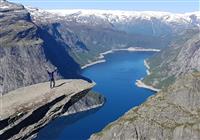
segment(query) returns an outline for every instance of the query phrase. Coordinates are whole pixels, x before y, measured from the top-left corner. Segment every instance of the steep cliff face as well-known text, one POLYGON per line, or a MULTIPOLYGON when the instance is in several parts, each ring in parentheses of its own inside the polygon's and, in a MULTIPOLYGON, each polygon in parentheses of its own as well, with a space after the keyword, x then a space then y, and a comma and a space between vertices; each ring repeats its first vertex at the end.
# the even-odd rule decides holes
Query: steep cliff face
POLYGON ((161 88, 166 87, 175 82, 175 81, 180 75, 184 75, 195 71, 200 71, 200 32, 199 28, 193 28, 180 32, 178 37, 174 39, 172 45, 171 43, 170 47, 163 50, 155 56, 146 61, 150 67, 150 75, 149 75, 143 80, 146 84, 151 85, 157 88, 161 88))
POLYGON ((181 40, 185 40, 183 35, 179 37, 183 30, 195 28, 199 28, 200 22, 200 18, 198 12, 184 14, 178 14, 163 12, 142 12, 128 11, 84 10, 50 10, 46 11, 29 7, 26 7, 29 12, 30 12, 32 20, 39 26, 46 30, 60 42, 63 44, 68 44, 67 50, 68 50, 70 55, 74 58, 74 60, 82 66, 98 59, 98 54, 107 51, 114 48, 141 47, 146 48, 161 48, 168 47, 171 42, 175 38, 179 38, 181 40))
MULTIPOLYGON (((29 139, 35 136, 39 130, 49 122, 65 113, 66 115, 95 108, 103 105, 105 99, 100 95, 89 91, 95 84, 80 80, 65 80, 57 81, 57 87, 51 90, 49 88, 49 83, 40 83, 48 80, 48 75, 46 69, 53 70, 56 66, 58 70, 56 78, 83 78, 78 74, 80 69, 79 65, 75 62, 68 52, 69 47, 67 43, 70 43, 70 41, 63 43, 55 30, 57 25, 52 24, 52 30, 48 30, 45 26, 37 26, 32 20, 29 13, 27 11, 22 5, 19 5, 5 1, 0 1, 0 25, 1 27, 0 34, 0 94, 4 94, 0 98, 1 105, 0 116, 0 139, 29 139)), ((69 38, 74 36, 68 34, 69 38)))
POLYGON ((67 41, 63 42, 56 29, 58 25, 56 23, 49 26, 40 26, 40 27, 33 22, 28 11, 21 5, 12 3, 5 1, 0 1, 0 66, 0 94, 4 93, 0 98, 1 105, 0 116, 0 139, 28 139, 36 135, 39 130, 49 122, 65 113, 66 115, 98 107, 103 105, 105 99, 100 95, 89 91, 95 84, 80 80, 65 80, 57 81, 57 87, 51 90, 49 88, 49 83, 40 83, 48 80, 48 77, 46 69, 51 70, 57 67, 58 70, 56 78, 79 78, 86 79, 79 75, 80 66, 77 64, 69 54, 69 46, 67 43, 82 45, 81 42, 70 42, 70 40, 76 39, 76 36, 69 33, 65 36, 67 41))
MULTIPOLYGON (((170 21, 173 16, 162 16, 159 18, 139 15, 138 17, 115 16, 109 21, 111 15, 105 13, 106 20, 96 15, 88 16, 78 16, 82 13, 77 13, 63 17, 46 12, 47 13, 41 15, 39 10, 26 9, 22 6, 4 1, 0 1, 0 73, 0 93, 9 93, 0 98, 4 98, 14 95, 8 91, 49 80, 46 71, 46 67, 53 68, 58 67, 58 78, 77 78, 80 68, 78 64, 83 65, 97 59, 99 53, 115 48, 136 47, 154 47, 158 48, 166 47, 173 40, 172 47, 165 49, 158 55, 148 61, 151 73, 143 82, 158 87, 169 87, 164 89, 141 106, 130 111, 121 118, 107 127, 101 132, 91 137, 91 139, 146 139, 150 138, 163 139, 200 139, 199 132, 199 97, 200 90, 198 85, 200 84, 198 71, 200 70, 199 41, 199 20, 197 15, 193 14, 187 16, 189 21, 181 17, 179 22, 170 21), (129 21, 120 23, 122 19, 129 21), (176 41, 171 38, 176 36, 176 41)), ((33 98, 26 100, 25 96, 29 96, 28 92, 16 92, 16 96, 12 98, 10 105, 4 107, 4 111, 1 111, 0 129, 0 139, 26 139, 31 137, 37 133, 43 126, 53 119, 64 113, 67 114, 73 113, 102 105, 104 100, 101 96, 89 93, 90 86, 83 89, 79 86, 72 94, 69 87, 60 91, 56 89, 45 92, 39 89, 40 96, 37 99, 33 98)), ((6 103, 10 103, 10 98, 6 98, 6 103)))
POLYGON ((199 89, 200 80, 199 73, 194 73, 186 76, 180 77, 173 85, 166 89, 149 98, 146 102, 138 107, 132 109, 120 118, 114 122, 110 124, 100 132, 95 134, 91 136, 90 140, 103 140, 114 139, 118 140, 137 139, 152 139, 161 140, 166 139, 177 140, 200 139, 200 117, 199 113, 200 97, 200 87, 199 89))
POLYGON ((53 68, 57 67, 59 75, 58 78, 62 77, 67 78, 77 78, 80 70, 80 65, 82 66, 98 59, 99 53, 115 48, 139 47, 154 48, 162 48, 168 46, 172 38, 177 36, 181 30, 185 30, 187 28, 198 28, 200 22, 198 14, 199 13, 179 14, 152 12, 139 12, 105 11, 95 11, 85 12, 84 10, 71 12, 71 14, 64 14, 64 16, 58 12, 46 11, 27 7, 25 8, 21 5, 10 3, 5 1, 1 1, 0 10, 0 24, 1 28, 0 33, 1 36, 0 41, 1 42, 0 49, 0 64, 4 66, 0 68, 0 89, 1 93, 5 93, 16 88, 42 82, 47 80, 46 67, 53 68))
POLYGON ((67 115, 78 112, 87 110, 98 107, 103 105, 105 99, 100 95, 95 93, 89 92, 95 84, 82 80, 60 80, 56 82, 57 86, 53 89, 49 89, 49 83, 41 83, 12 91, 5 95, 0 98, 2 102, 3 106, 2 106, 0 114, 1 118, 0 123, 0 139, 24 139, 33 138, 41 128, 42 128, 49 122, 63 114, 67 115))
MULTIPOLYGON (((152 25, 151 20, 145 20, 133 19, 127 23, 122 22, 116 22, 115 24, 111 21, 109 21, 109 17, 102 18, 96 15, 86 16, 82 16, 77 13, 71 14, 64 16, 58 14, 54 14, 40 9, 36 9, 28 7, 25 8, 30 12, 32 20, 39 26, 43 28, 49 32, 55 38, 63 44, 68 44, 68 50, 70 54, 76 61, 78 64, 83 65, 89 63, 98 59, 98 54, 107 51, 114 48, 142 47, 145 48, 161 48, 167 45, 169 41, 169 37, 167 40, 167 35, 161 39, 160 38, 161 35, 157 32, 152 36, 152 25), (125 27, 127 29, 120 29, 125 27), (142 33, 138 31, 144 31, 142 33)), ((159 32, 169 29, 160 26, 166 26, 160 21, 159 26, 155 25, 160 31, 159 32)), ((171 35, 170 28, 169 30, 171 35)))
POLYGON ((41 82, 48 80, 48 76, 46 70, 46 68, 52 69, 58 66, 58 78, 63 77, 67 78, 70 77, 75 77, 80 68, 70 56, 60 43, 55 40, 49 33, 41 29, 32 22, 30 15, 23 6, 11 3, 4 1, 0 1, 0 24, 1 28, 0 33, 0 69, 0 93, 6 93, 11 90, 21 87, 41 82))

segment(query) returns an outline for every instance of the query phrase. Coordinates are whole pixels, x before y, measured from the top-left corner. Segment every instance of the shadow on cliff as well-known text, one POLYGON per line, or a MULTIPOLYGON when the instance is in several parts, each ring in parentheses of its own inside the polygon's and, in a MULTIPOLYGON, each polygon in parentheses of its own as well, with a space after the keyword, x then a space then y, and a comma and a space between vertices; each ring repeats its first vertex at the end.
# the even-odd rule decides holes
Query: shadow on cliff
POLYGON ((47 125, 44 129, 40 130, 39 134, 38 132, 38 137, 34 140, 50 139, 48 140, 53 139, 51 140, 57 139, 58 135, 69 125, 71 125, 77 122, 82 119, 87 117, 97 112, 101 107, 97 108, 90 110, 74 114, 67 116, 62 116, 58 118, 52 122, 47 125))
POLYGON ((91 80, 87 78, 80 75, 81 68, 80 68, 79 64, 77 64, 69 54, 67 49, 69 49, 69 46, 66 44, 56 41, 54 36, 53 36, 46 31, 40 28, 38 32, 39 32, 40 36, 43 40, 44 41, 43 46, 45 55, 48 61, 50 61, 53 65, 57 67, 58 71, 58 72, 63 78, 68 79, 83 79, 89 82, 93 82, 91 80))

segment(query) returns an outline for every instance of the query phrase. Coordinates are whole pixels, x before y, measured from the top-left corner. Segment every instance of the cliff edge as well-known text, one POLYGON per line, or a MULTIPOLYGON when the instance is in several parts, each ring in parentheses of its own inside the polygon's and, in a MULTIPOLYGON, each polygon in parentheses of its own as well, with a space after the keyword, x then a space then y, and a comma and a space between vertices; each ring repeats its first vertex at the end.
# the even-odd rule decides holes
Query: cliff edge
POLYGON ((58 80, 56 88, 50 89, 49 86, 49 82, 41 83, 18 89, 10 92, 0 97, 1 104, 0 119, 0 139, 26 139, 35 136, 36 133, 49 122, 59 116, 65 113, 70 114, 75 113, 81 111, 87 110, 94 107, 101 106, 104 102, 104 98, 98 94, 88 93, 95 84, 94 83, 90 83, 86 81, 77 79, 78 80, 72 79, 74 80, 58 80), (77 102, 81 102, 80 104, 77 102), (72 106, 76 106, 75 108, 72 106))

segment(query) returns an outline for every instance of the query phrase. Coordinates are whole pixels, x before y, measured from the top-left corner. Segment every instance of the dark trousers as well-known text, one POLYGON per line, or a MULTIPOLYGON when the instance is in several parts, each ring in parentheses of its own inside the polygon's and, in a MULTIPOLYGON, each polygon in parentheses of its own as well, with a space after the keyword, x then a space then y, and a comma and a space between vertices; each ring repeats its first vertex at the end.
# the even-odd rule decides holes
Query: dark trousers
POLYGON ((56 87, 55 86, 55 81, 56 80, 52 79, 50 81, 50 88, 56 87))

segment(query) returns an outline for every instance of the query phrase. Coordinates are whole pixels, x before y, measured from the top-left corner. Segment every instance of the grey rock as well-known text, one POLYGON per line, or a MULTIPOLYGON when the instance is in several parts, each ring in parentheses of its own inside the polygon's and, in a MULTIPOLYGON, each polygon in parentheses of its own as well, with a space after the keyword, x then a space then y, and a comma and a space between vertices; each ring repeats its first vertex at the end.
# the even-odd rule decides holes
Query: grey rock
POLYGON ((10 91, 18 88, 23 87, 41 82, 48 81, 48 75, 46 71, 47 68, 51 69, 55 69, 55 67, 58 67, 58 73, 56 78, 58 79, 62 77, 67 78, 82 78, 77 74, 80 68, 76 62, 72 58, 59 42, 54 39, 47 31, 43 30, 33 23, 30 16, 29 12, 22 5, 11 3, 6 1, 2 1, 0 7, 0 28, 1 26, 0 35, 0 66, 0 94, 5 94, 10 91))
POLYGON ((67 115, 78 112, 83 111, 102 106, 105 100, 103 96, 90 92, 89 92, 94 85, 94 83, 90 83, 86 81, 75 79, 77 80, 62 80, 56 81, 56 87, 52 89, 49 88, 49 82, 41 83, 12 91, 7 94, 3 95, 0 99, 3 103, 0 114, 1 118, 0 123, 0 139, 31 139, 36 136, 37 132, 42 128, 49 122, 63 114, 67 115))
POLYGON ((200 139, 200 120, 199 111, 200 99, 199 101, 200 94, 200 90, 199 86, 200 82, 200 78, 192 74, 182 77, 178 80, 171 86, 169 88, 162 91, 151 97, 144 103, 138 107, 133 108, 120 118, 114 122, 105 127, 101 132, 94 134, 89 138, 92 140, 106 140, 110 139, 121 140, 133 140, 138 139, 142 140, 145 139, 149 140, 153 139, 160 140, 164 139, 179 140, 196 140, 200 139))
POLYGON ((187 29, 183 31, 177 36, 174 39, 172 44, 167 48, 163 50, 159 53, 153 57, 148 60, 147 61, 150 67, 150 75, 149 75, 142 81, 148 85, 151 85, 157 88, 162 88, 166 87, 175 82, 175 81, 179 76, 187 74, 196 71, 200 71, 200 39, 199 37, 200 33, 199 28, 190 28, 192 29, 187 29))

